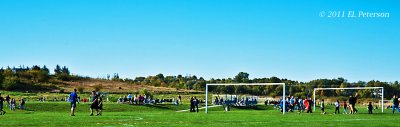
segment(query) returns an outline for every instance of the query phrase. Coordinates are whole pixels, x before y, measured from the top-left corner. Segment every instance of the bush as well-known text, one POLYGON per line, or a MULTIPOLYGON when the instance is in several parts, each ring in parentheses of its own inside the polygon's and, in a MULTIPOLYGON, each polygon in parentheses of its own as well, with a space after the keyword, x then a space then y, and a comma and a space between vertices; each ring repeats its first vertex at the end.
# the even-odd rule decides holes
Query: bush
POLYGON ((94 88, 95 91, 99 91, 103 88, 102 84, 97 84, 99 85, 95 85, 94 88))
POLYGON ((77 89, 77 90, 79 93, 83 93, 84 89, 82 86, 78 86, 77 89))
POLYGON ((71 80, 71 76, 67 74, 61 73, 63 74, 60 74, 56 75, 57 79, 64 81, 70 81, 71 80))
POLYGON ((145 88, 141 88, 143 89, 140 89, 139 94, 143 96, 146 95, 148 97, 153 98, 153 94, 146 89, 145 88))
POLYGON ((271 93, 268 95, 274 98, 276 97, 276 94, 275 93, 271 93))
POLYGON ((5 77, 4 82, 3 80, 2 87, 6 90, 13 90, 19 88, 19 82, 18 77, 14 76, 10 76, 12 77, 5 77))
POLYGON ((1 85, 3 81, 3 76, 1 72, 0 74, 0 89, 2 89, 2 85, 1 85))
POLYGON ((302 92, 298 92, 296 93, 292 96, 302 98, 306 98, 306 93, 302 92))

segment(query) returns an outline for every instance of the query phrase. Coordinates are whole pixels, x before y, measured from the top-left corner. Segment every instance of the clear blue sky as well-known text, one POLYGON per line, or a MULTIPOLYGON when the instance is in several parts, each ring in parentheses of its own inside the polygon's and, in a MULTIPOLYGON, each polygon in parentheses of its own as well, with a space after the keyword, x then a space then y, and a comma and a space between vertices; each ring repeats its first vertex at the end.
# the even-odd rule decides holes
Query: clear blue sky
POLYGON ((283 78, 305 81, 321 78, 332 78, 343 77, 349 81, 370 80, 393 81, 400 79, 400 0, 356 0, 352 1, 334 0, 273 1, 269 0, 82 0, 0 0, 0 66, 39 65, 47 65, 52 71, 56 64, 65 65, 75 74, 94 77, 103 77, 107 74, 118 73, 122 77, 133 78, 137 76, 146 76, 161 73, 165 75, 192 74, 208 79, 212 77, 219 78, 233 77, 240 71, 248 72, 252 78, 276 76, 283 78), (354 10, 386 12, 390 12, 390 18, 321 18, 318 13, 331 10, 344 11, 354 10))

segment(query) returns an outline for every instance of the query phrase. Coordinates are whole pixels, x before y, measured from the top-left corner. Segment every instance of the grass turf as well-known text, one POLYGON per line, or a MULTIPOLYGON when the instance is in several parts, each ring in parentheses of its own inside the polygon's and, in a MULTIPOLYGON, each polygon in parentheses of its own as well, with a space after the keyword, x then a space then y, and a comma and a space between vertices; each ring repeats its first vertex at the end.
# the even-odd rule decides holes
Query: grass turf
POLYGON ((103 116, 89 116, 89 104, 79 104, 76 112, 76 116, 69 116, 69 103, 61 102, 46 102, 44 103, 28 103, 25 111, 18 110, 14 112, 6 109, 7 114, 0 116, 0 126, 105 126, 109 127, 114 126, 170 126, 227 126, 231 127, 256 126, 345 126, 399 126, 400 113, 395 114, 391 114, 391 110, 385 110, 385 113, 380 113, 380 110, 374 110, 374 114, 367 114, 366 107, 359 107, 359 113, 352 115, 338 114, 336 115, 332 114, 334 110, 331 106, 326 108, 327 114, 321 115, 319 110, 311 114, 292 112, 283 115, 278 111, 265 106, 260 105, 254 108, 244 109, 232 108, 231 112, 224 112, 222 107, 217 107, 211 108, 209 113, 205 114, 203 108, 200 113, 180 112, 175 111, 187 109, 189 105, 170 105, 166 104, 156 105, 148 105, 144 106, 109 103, 104 104, 104 111, 103 116))

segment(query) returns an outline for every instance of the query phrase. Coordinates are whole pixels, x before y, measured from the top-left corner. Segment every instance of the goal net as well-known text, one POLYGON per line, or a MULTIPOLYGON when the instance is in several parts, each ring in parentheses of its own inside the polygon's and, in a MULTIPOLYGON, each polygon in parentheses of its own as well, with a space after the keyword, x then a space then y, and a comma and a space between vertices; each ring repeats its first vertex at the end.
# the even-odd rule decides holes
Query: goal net
MULTIPOLYGON (((205 109, 205 113, 208 113, 208 87, 211 86, 228 86, 232 85, 230 86, 244 85, 253 86, 258 85, 262 86, 271 85, 282 85, 283 87, 282 93, 282 98, 286 98, 285 95, 285 83, 237 83, 235 84, 206 84, 206 89, 205 106, 206 106, 205 109)), ((285 107, 285 99, 283 99, 283 109, 287 109, 285 107)), ((283 110, 283 114, 285 114, 285 110, 283 110)))

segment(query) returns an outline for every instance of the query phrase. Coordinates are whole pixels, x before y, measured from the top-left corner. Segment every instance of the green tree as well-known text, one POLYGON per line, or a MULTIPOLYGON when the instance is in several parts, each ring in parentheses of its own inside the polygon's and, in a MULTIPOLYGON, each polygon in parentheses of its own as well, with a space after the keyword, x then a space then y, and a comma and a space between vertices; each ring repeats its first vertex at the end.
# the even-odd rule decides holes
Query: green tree
POLYGON ((70 73, 69 69, 65 66, 63 66, 63 68, 61 70, 62 73, 68 75, 70 75, 70 73))
POLYGON ((19 82, 18 77, 14 76, 10 76, 12 77, 5 77, 3 82, 2 84, 2 88, 4 88, 6 90, 14 90, 18 88, 19 88, 19 82))
POLYGON ((136 77, 134 80, 135 83, 139 83, 144 81, 145 79, 145 77, 136 77))
POLYGON ((32 70, 37 71, 41 70, 41 69, 38 65, 34 65, 32 68, 32 70))
POLYGON ((38 71, 38 73, 37 78, 39 82, 46 82, 50 79, 49 70, 46 66, 42 66, 44 67, 38 71))
POLYGON ((153 93, 152 93, 146 89, 144 88, 143 88, 139 90, 139 94, 143 96, 146 95, 148 97, 153 98, 153 93))
POLYGON ((114 73, 114 76, 112 77, 112 81, 120 81, 120 77, 119 77, 118 73, 114 73))
POLYGON ((55 77, 56 75, 57 79, 64 81, 68 81, 71 80, 70 72, 68 68, 65 66, 62 67, 62 68, 58 65, 57 65, 54 71, 55 73, 55 77))
POLYGON ((44 65, 42 69, 40 70, 46 73, 48 76, 50 73, 50 72, 48 68, 44 65))
POLYGON ((249 74, 245 72, 239 72, 239 74, 235 76, 234 81, 238 83, 248 83, 249 81, 249 74))
MULTIPOLYGON (((342 82, 339 87, 340 88, 347 88, 347 83, 346 82, 342 82)), ((338 95, 342 95, 341 94, 343 90, 336 90, 336 94, 338 95)))
POLYGON ((158 74, 154 77, 156 77, 161 80, 164 81, 164 75, 160 73, 161 74, 158 74))
MULTIPOLYGON (((0 84, 2 84, 4 79, 2 72, 2 70, 0 70, 0 84)), ((0 89, 2 89, 2 85, 0 85, 0 89)))
POLYGON ((15 75, 13 71, 12 72, 11 68, 7 67, 3 72, 3 76, 6 77, 10 77, 15 75))
POLYGON ((56 65, 56 68, 54 69, 55 75, 60 75, 62 73, 61 68, 59 65, 56 65))

